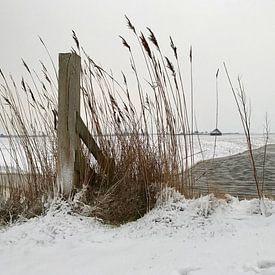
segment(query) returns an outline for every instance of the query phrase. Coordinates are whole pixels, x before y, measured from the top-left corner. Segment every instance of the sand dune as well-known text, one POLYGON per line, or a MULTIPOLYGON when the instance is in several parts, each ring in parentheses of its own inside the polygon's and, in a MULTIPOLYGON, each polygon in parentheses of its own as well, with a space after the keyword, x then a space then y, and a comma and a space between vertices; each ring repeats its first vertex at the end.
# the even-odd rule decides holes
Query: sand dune
MULTIPOLYGON (((198 163, 193 167, 192 172, 196 182, 196 192, 201 193, 207 193, 208 190, 217 194, 222 194, 229 193, 232 195, 242 198, 248 198, 257 196, 255 181, 251 167, 251 162, 248 151, 242 153, 230 156, 202 161, 198 163)), ((264 146, 260 148, 253 150, 256 164, 258 178, 260 183, 260 187, 262 188, 262 182, 264 185, 264 193, 268 196, 275 196, 275 144, 269 144, 266 148, 266 156, 264 159, 264 146)))

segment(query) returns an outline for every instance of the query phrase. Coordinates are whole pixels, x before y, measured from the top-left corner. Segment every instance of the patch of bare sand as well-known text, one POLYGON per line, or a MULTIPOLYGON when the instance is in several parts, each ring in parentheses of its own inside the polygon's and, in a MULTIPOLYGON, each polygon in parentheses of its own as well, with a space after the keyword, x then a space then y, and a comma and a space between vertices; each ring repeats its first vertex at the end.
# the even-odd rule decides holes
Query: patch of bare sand
MULTIPOLYGON (((195 192, 204 194, 211 191, 217 195, 230 194, 234 196, 238 196, 240 198, 249 198, 256 197, 257 195, 256 187, 252 169, 251 162, 248 150, 242 153, 230 156, 202 161, 196 164, 192 169, 192 174, 195 181, 195 192)), ((257 174, 260 184, 260 189, 264 183, 264 194, 267 196, 275 196, 275 144, 269 144, 266 148, 266 156, 265 153, 265 146, 253 150, 257 170, 257 174)))

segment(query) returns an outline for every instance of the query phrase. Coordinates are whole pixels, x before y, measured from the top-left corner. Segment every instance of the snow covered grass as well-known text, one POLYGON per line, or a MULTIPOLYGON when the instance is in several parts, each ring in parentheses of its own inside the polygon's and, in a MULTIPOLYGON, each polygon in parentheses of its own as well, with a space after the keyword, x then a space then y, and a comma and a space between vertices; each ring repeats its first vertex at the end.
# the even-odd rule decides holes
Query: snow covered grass
MULTIPOLYGON (((74 148, 77 152, 79 182, 68 195, 72 196, 84 186, 87 191, 85 195, 85 203, 100 211, 95 214, 114 223, 121 223, 133 220, 142 216, 154 206, 156 195, 160 189, 160 185, 177 187, 182 193, 192 196, 193 180, 188 169, 193 163, 193 135, 188 134, 194 132, 193 113, 191 127, 188 118, 189 107, 186 102, 176 47, 170 37, 171 50, 174 56, 175 67, 169 59, 163 55, 153 32, 148 28, 148 39, 142 33, 140 37, 127 17, 127 25, 135 33, 137 49, 133 48, 121 37, 129 55, 131 74, 128 78, 122 72, 122 80, 115 79, 112 72, 101 67, 84 51, 74 31, 73 36, 75 47, 74 52, 81 56, 81 78, 80 82, 81 116, 100 149, 100 155, 109 160, 99 166, 84 144, 81 150, 74 148), (145 69, 137 69, 134 52, 139 52, 145 69), (128 87, 128 83, 136 83, 128 87), (181 132, 183 136, 176 135, 181 132)), ((12 77, 6 76, 0 69, 0 124, 8 136, 20 136, 19 146, 12 145, 10 154, 18 174, 22 173, 20 165, 24 165, 24 172, 30 177, 26 182, 9 180, 6 186, 0 185, 0 196, 9 194, 9 200, 13 203, 22 199, 28 202, 37 200, 37 205, 42 205, 41 195, 48 197, 63 196, 59 192, 61 183, 56 181, 57 164, 56 153, 57 138, 56 129, 58 118, 57 104, 58 80, 57 71, 50 55, 49 57, 53 67, 52 74, 41 61, 42 73, 35 73, 23 59, 26 74, 18 84, 12 77), (50 141, 50 148, 40 148, 38 142, 31 137, 44 133, 50 141), (20 146, 23 150, 17 159, 17 150, 20 146)), ((7 160, 3 154, 7 175, 10 175, 7 160)), ((10 213, 8 209, 5 213, 17 217, 22 213, 10 213)), ((48 54, 49 54, 44 42, 40 39, 48 54)), ((5 203, 0 208, 5 209, 5 203)))
POLYGON ((267 217, 260 215, 258 200, 240 200, 229 196, 224 200, 220 200, 211 195, 192 200, 187 200, 179 194, 168 188, 153 210, 139 220, 116 227, 102 224, 94 218, 83 217, 72 212, 70 206, 63 202, 52 204, 46 216, 34 218, 26 222, 19 222, 0 231, 0 265, 2 274, 67 274, 155 274, 160 275, 179 274, 275 274, 275 240, 273 235, 275 228, 275 219, 274 202, 266 199, 265 203, 269 213, 267 217))
MULTIPOLYGON (((37 215, 45 210, 44 204, 47 199, 45 196, 42 201, 40 197, 37 204, 34 200, 20 201, 20 193, 16 192, 13 192, 14 198, 5 205, 4 210, 1 210, 1 202, 0 205, 0 210, 2 222, 9 222, 16 219, 21 216, 30 217, 37 215)), ((225 135, 218 138, 215 153, 216 157, 220 157, 240 153, 246 150, 246 143, 244 135, 225 135)), ((201 148, 198 144, 198 142, 195 138, 194 143, 195 162, 201 160, 203 155, 204 159, 212 158, 214 147, 213 137, 209 136, 201 136, 200 138, 201 144, 201 148), (200 151, 202 148, 202 155, 200 151)), ((9 150, 10 138, 2 138, 0 139, 2 155, 4 159, 0 160, 0 165, 4 167, 6 162, 10 167, 14 167, 10 171, 16 170, 16 164, 14 160, 18 159, 23 153, 19 151, 24 149, 17 148, 18 156, 11 159, 9 157, 9 150)), ((100 203, 96 207, 84 208, 85 216, 90 210, 90 215, 96 215, 102 218, 102 213, 104 213, 106 218, 106 213, 109 213, 107 207, 104 212, 100 208, 100 203)), ((260 135, 253 135, 252 137, 254 148, 264 145, 264 138, 260 135)), ((270 142, 275 144, 275 137, 272 133, 270 136, 270 142)), ((127 207, 127 203, 123 203, 124 198, 123 200, 117 203, 123 207, 127 207)), ((120 220, 127 220, 127 216, 121 216, 120 220)), ((25 169, 23 165, 21 169, 25 169)), ((108 203, 104 205, 108 207, 108 203)), ((119 212, 123 215, 123 211, 119 212)), ((137 217, 141 216, 139 213, 137 217)), ((131 199, 130 195, 128 199, 131 199)), ((130 213, 131 217, 133 217, 131 213, 130 213)), ((127 211, 124 211, 125 214, 127 211)))

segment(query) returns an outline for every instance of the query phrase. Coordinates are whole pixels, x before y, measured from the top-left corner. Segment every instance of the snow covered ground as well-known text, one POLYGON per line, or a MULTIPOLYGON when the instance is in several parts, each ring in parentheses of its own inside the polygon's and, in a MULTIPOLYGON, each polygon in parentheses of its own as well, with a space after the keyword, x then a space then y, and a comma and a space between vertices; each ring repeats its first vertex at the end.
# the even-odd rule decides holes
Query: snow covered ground
MULTIPOLYGON (((67 275, 74 274, 93 274, 97 275, 118 274, 178 275, 215 274, 275 274, 275 201, 265 200, 266 216, 261 215, 258 200, 242 201, 229 196, 223 200, 216 199, 210 195, 194 200, 186 200, 177 193, 167 190, 154 209, 145 216, 137 221, 117 227, 104 225, 95 219, 77 215, 72 212, 69 205, 61 202, 53 204, 46 215, 0 229, 0 275, 49 274, 67 275)), ((224 136, 218 140, 217 155, 222 156, 239 152, 245 150, 245 144, 243 139, 224 136)), ((205 137, 203 145, 210 158, 212 154, 213 139, 205 137)), ((254 143, 256 148, 264 143, 260 136, 254 143)))
MULTIPOLYGON (((24 152, 20 143, 20 138, 14 138, 13 147, 11 151, 11 146, 10 139, 5 137, 0 137, 0 171, 2 166, 8 165, 11 167, 17 167, 18 164, 23 170, 28 166, 24 156, 24 152)), ((226 134, 228 135, 218 136, 217 139, 215 154, 215 157, 221 157, 236 154, 245 151, 247 148, 245 137, 243 134, 226 134)), ((198 136, 194 136, 194 146, 195 160, 196 162, 202 159, 208 159, 213 157, 214 149, 214 141, 215 137, 208 135, 202 135, 198 136)), ((252 137, 252 142, 255 149, 265 144, 265 139, 263 135, 259 134, 253 134, 252 137)), ((45 137, 37 137, 35 142, 40 141, 41 147, 45 147, 47 141, 45 137)), ((275 134, 269 134, 269 143, 275 143, 275 134)), ((183 136, 179 136, 179 138, 183 138, 183 136)))
POLYGON ((115 227, 104 225, 94 219, 81 216, 72 213, 69 206, 54 204, 45 217, 39 217, 9 227, 0 231, 0 274, 67 274, 154 274, 158 275, 209 274, 275 274, 275 203, 271 201, 266 201, 267 217, 260 215, 258 200, 242 201, 229 196, 226 200, 219 200, 211 196, 207 196, 194 200, 187 200, 172 192, 164 202, 160 203, 149 213, 138 221, 115 227))

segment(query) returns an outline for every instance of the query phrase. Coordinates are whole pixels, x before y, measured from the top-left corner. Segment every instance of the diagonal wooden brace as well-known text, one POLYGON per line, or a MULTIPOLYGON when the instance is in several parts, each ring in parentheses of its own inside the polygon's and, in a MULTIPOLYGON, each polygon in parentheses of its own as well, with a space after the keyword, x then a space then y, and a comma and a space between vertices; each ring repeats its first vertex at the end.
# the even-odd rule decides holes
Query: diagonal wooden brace
POLYGON ((81 118, 79 114, 77 114, 77 119, 76 117, 77 125, 77 132, 82 140, 96 160, 101 168, 106 172, 107 176, 111 179, 113 176, 114 169, 115 165, 114 160, 105 156, 90 133, 88 129, 85 124, 81 118))

